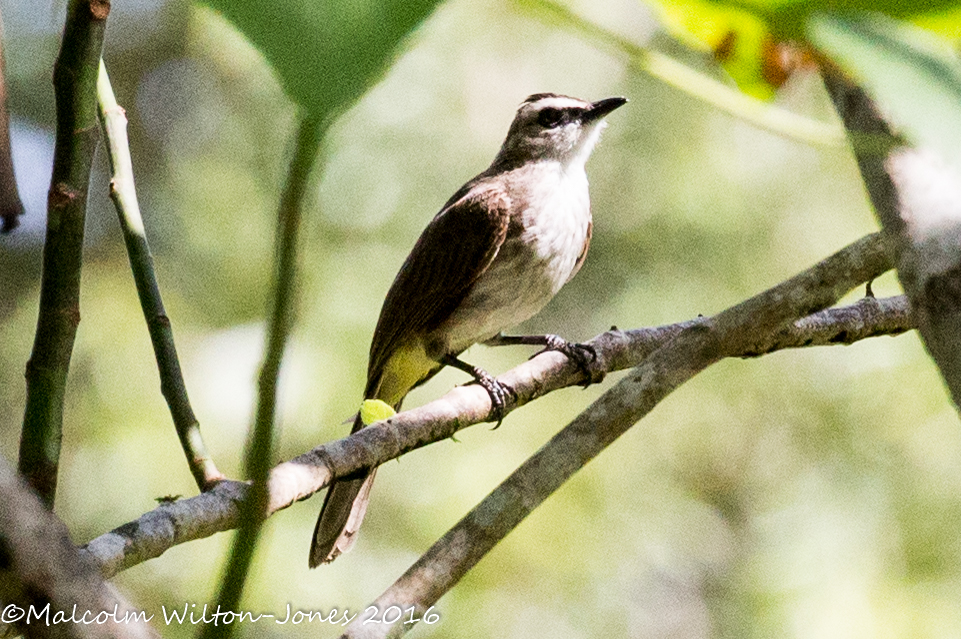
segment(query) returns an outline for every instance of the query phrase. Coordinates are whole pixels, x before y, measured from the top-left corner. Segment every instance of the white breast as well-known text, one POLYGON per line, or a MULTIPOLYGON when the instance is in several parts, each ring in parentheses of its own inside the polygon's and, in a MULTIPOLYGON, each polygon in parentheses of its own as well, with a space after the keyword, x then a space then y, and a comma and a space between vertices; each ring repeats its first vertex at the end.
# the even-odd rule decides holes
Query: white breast
POLYGON ((582 164, 566 167, 554 162, 544 162, 518 170, 508 180, 511 202, 520 209, 512 212, 512 230, 488 270, 477 280, 464 301, 441 328, 449 352, 460 352, 475 343, 483 341, 533 316, 556 294, 572 274, 586 242, 591 218, 587 179, 582 164))
POLYGON ((559 165, 540 180, 531 204, 523 211, 523 242, 534 249, 536 256, 543 264, 544 274, 552 284, 551 297, 558 292, 571 275, 584 247, 591 219, 587 177, 582 165, 564 170, 559 165))

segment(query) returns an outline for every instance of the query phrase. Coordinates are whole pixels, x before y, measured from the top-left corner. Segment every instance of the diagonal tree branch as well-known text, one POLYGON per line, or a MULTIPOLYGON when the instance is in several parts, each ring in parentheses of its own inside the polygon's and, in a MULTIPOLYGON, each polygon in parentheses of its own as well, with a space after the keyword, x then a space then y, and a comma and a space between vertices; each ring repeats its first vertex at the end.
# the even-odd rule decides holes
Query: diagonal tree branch
POLYGON ((54 70, 57 123, 52 177, 48 200, 46 237, 44 246, 39 310, 34 345, 25 373, 27 388, 25 412, 20 447, 19 470, 50 508, 54 504, 62 430, 64 394, 72 351, 79 321, 79 291, 87 195, 92 160, 99 138, 96 93, 96 84, 106 22, 110 7, 108 0, 69 0, 61 49, 54 70))
MULTIPOLYGON (((696 320, 654 352, 550 440, 449 531, 371 605, 381 611, 395 605, 403 609, 414 606, 421 616, 522 520, 573 475, 687 380, 722 358, 759 353, 758 344, 773 339, 767 335, 791 330, 786 324, 832 304, 857 285, 874 279, 890 267, 879 233, 856 242, 804 272, 713 317, 696 320)), ((351 639, 399 636, 412 628, 413 624, 364 624, 365 618, 357 617, 343 636, 351 639)))
POLYGON ((2 622, 14 624, 14 628, 28 638, 129 639, 145 637, 158 637, 145 622, 143 617, 127 616, 133 612, 110 585, 104 582, 96 567, 78 554, 63 523, 43 505, 34 493, 28 489, 0 456, 0 601, 3 607, 2 622), (117 617, 103 617, 100 623, 51 623, 61 611, 64 619, 96 618, 101 613, 113 613, 116 605, 117 617))
MULTIPOLYGON (((490 411, 489 395, 474 384, 455 388, 441 398, 364 429, 347 438, 325 444, 275 467, 270 474, 268 515, 308 497, 329 484, 334 476, 344 476, 365 467, 378 465, 427 444, 449 438, 459 430, 486 420, 490 411)), ((127 568, 157 556, 176 545, 237 527, 238 505, 247 491, 246 484, 227 480, 203 495, 161 506, 133 521, 90 541, 85 548, 108 577, 127 568)), ((819 312, 787 326, 776 325, 759 330, 750 325, 738 349, 720 355, 727 357, 751 357, 783 349, 817 345, 846 344, 879 335, 895 335, 913 328, 905 297, 876 300, 870 297, 848 307, 819 312)), ((592 340, 602 364, 609 372, 636 366, 657 349, 687 329, 701 326, 708 320, 700 319, 673 325, 626 331, 612 330, 592 340)), ((519 406, 557 389, 582 383, 582 372, 558 352, 543 353, 497 378, 516 390, 519 406)), ((872 235, 847 248, 872 267, 866 270, 882 272, 889 266, 878 235, 872 235)))

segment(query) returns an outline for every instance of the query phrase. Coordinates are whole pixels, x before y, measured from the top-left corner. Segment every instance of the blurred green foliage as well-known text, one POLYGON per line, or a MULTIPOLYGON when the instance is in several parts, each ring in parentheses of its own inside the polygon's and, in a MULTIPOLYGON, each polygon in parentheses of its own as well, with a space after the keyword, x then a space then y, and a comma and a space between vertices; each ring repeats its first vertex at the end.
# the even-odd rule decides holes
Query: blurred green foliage
MULTIPOLYGON (((539 509, 438 604, 441 623, 416 629, 424 637, 944 637, 961 628, 961 432, 937 373, 914 334, 720 364, 688 383, 539 509)), ((341 422, 358 408, 369 341, 384 293, 419 232, 449 194, 492 160, 518 103, 531 92, 555 91, 592 99, 625 94, 632 102, 614 115, 589 165, 596 227, 590 254, 582 271, 543 312, 521 328, 584 339, 608 328, 659 324, 714 313, 782 280, 877 227, 848 151, 807 147, 752 128, 630 70, 628 63, 516 10, 509 0, 450 0, 433 13, 375 88, 337 120, 325 144, 326 167, 315 179, 304 237, 297 327, 282 374, 281 459, 348 432, 341 422)), ((216 12, 181 1, 113 3, 105 55, 119 100, 126 107, 145 221, 192 398, 219 467, 237 477, 261 353, 276 209, 296 107, 261 56, 216 12)), ((78 342, 70 378, 58 511, 81 543, 154 507, 154 497, 195 492, 164 404, 101 163, 92 183, 78 342)), ((308 572, 306 555, 319 497, 270 518, 244 608, 283 616, 286 608, 361 611, 419 554, 608 384, 559 392, 512 414, 497 432, 478 427, 382 467, 357 549, 328 567, 308 572)), ((0 240, 0 452, 15 459, 23 401, 23 375, 35 323, 40 242, 26 219, 22 231, 0 240)), ((53 127, 49 75, 63 18, 49 5, 2 0, 16 149, 42 148, 53 127)), ((212 601, 229 535, 181 546, 116 578, 119 587, 160 622, 161 609, 212 601)), ((677 50, 644 7, 629 0, 583 1, 572 9, 638 42, 677 50)), ((800 72, 779 89, 777 104, 824 121, 834 117, 817 76, 800 72)), ((340 628, 260 623, 244 628, 248 637, 337 636, 340 628)), ((497 373, 525 359, 527 351, 475 347, 468 360, 497 373)), ((445 372, 409 397, 408 406, 424 403, 466 379, 456 372, 445 372)), ((25 201, 43 203, 46 176, 20 172, 23 185, 40 184, 25 201)), ((165 637, 193 637, 194 627, 160 627, 165 637)), ((899 292, 891 275, 873 287, 880 296, 899 292)), ((716 75, 714 63, 692 54, 687 62, 716 75)))
POLYGON ((812 40, 848 71, 882 108, 895 125, 912 143, 935 151, 946 161, 961 171, 961 61, 945 42, 920 29, 877 15, 853 15, 817 14, 811 18, 810 31, 812 40))
POLYGON ((800 63, 795 52, 781 46, 783 42, 805 43, 807 21, 816 13, 843 13, 872 12, 914 22, 945 37, 961 37, 961 4, 956 0, 938 0, 919 2, 894 0, 654 0, 661 18, 674 35, 690 46, 712 52, 741 90, 760 98, 771 99, 791 67, 800 63))
POLYGON ((255 45, 276 72, 288 95, 314 117, 321 119, 342 110, 362 95, 385 69, 400 40, 433 10, 439 0, 355 0, 351 1, 281 0, 265 4, 254 0, 205 0, 205 3, 221 12, 255 45))

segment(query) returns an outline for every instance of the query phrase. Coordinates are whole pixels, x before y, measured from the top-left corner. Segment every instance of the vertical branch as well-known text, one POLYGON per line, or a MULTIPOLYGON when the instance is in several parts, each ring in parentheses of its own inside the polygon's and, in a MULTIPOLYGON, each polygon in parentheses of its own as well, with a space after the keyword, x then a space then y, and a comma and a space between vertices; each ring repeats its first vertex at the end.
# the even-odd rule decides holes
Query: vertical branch
POLYGON ((26 403, 20 448, 19 471, 40 495, 49 508, 54 501, 62 431, 63 407, 67 375, 79 319, 79 292, 87 192, 92 160, 98 141, 96 85, 106 22, 110 7, 108 0, 69 0, 61 49, 54 70, 57 123, 52 179, 48 199, 47 227, 43 256, 39 311, 34 345, 26 370, 26 403))
POLYGON ((172 327, 164 308, 138 203, 126 130, 127 121, 124 110, 116 101, 105 66, 101 60, 97 87, 100 120, 104 131, 112 174, 110 194, 117 210, 133 275, 157 362, 161 383, 161 391, 169 407, 176 430, 193 476, 202 492, 223 478, 207 451, 201 436, 200 427, 190 404, 174 340, 172 327))
MULTIPOLYGON (((234 610, 238 608, 268 504, 268 478, 271 465, 279 374, 284 350, 292 321, 293 294, 296 281, 296 253, 305 187, 318 153, 319 142, 324 130, 324 124, 310 115, 301 119, 286 185, 279 206, 275 252, 274 293, 267 334, 266 350, 259 378, 258 404, 245 459, 246 476, 252 481, 252 487, 241 509, 241 522, 225 570, 218 601, 221 610, 234 610)), ((214 626, 207 624, 198 636, 206 638, 231 636, 235 625, 214 626)))
POLYGON ((848 133, 866 189, 892 251, 899 279, 910 301, 922 340, 937 365, 957 407, 961 409, 961 247, 961 172, 934 149, 913 147, 894 135, 884 116, 864 90, 830 66, 825 72, 825 83, 848 133))
POLYGON ((13 230, 19 223, 18 219, 24 210, 19 195, 15 178, 10 139, 10 121, 7 96, 4 51, 2 18, 0 18, 0 233, 7 233, 13 230))

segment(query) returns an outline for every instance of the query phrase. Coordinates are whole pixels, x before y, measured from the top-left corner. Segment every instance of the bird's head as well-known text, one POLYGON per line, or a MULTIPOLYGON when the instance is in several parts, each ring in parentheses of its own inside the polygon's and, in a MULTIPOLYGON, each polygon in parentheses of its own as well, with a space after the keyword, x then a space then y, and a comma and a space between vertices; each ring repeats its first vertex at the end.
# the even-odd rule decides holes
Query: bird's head
POLYGON ((628 101, 622 97, 614 97, 592 102, 552 93, 540 93, 529 96, 519 107, 504 143, 493 164, 514 166, 532 161, 551 160, 559 162, 565 166, 583 166, 596 143, 605 116, 628 101))

